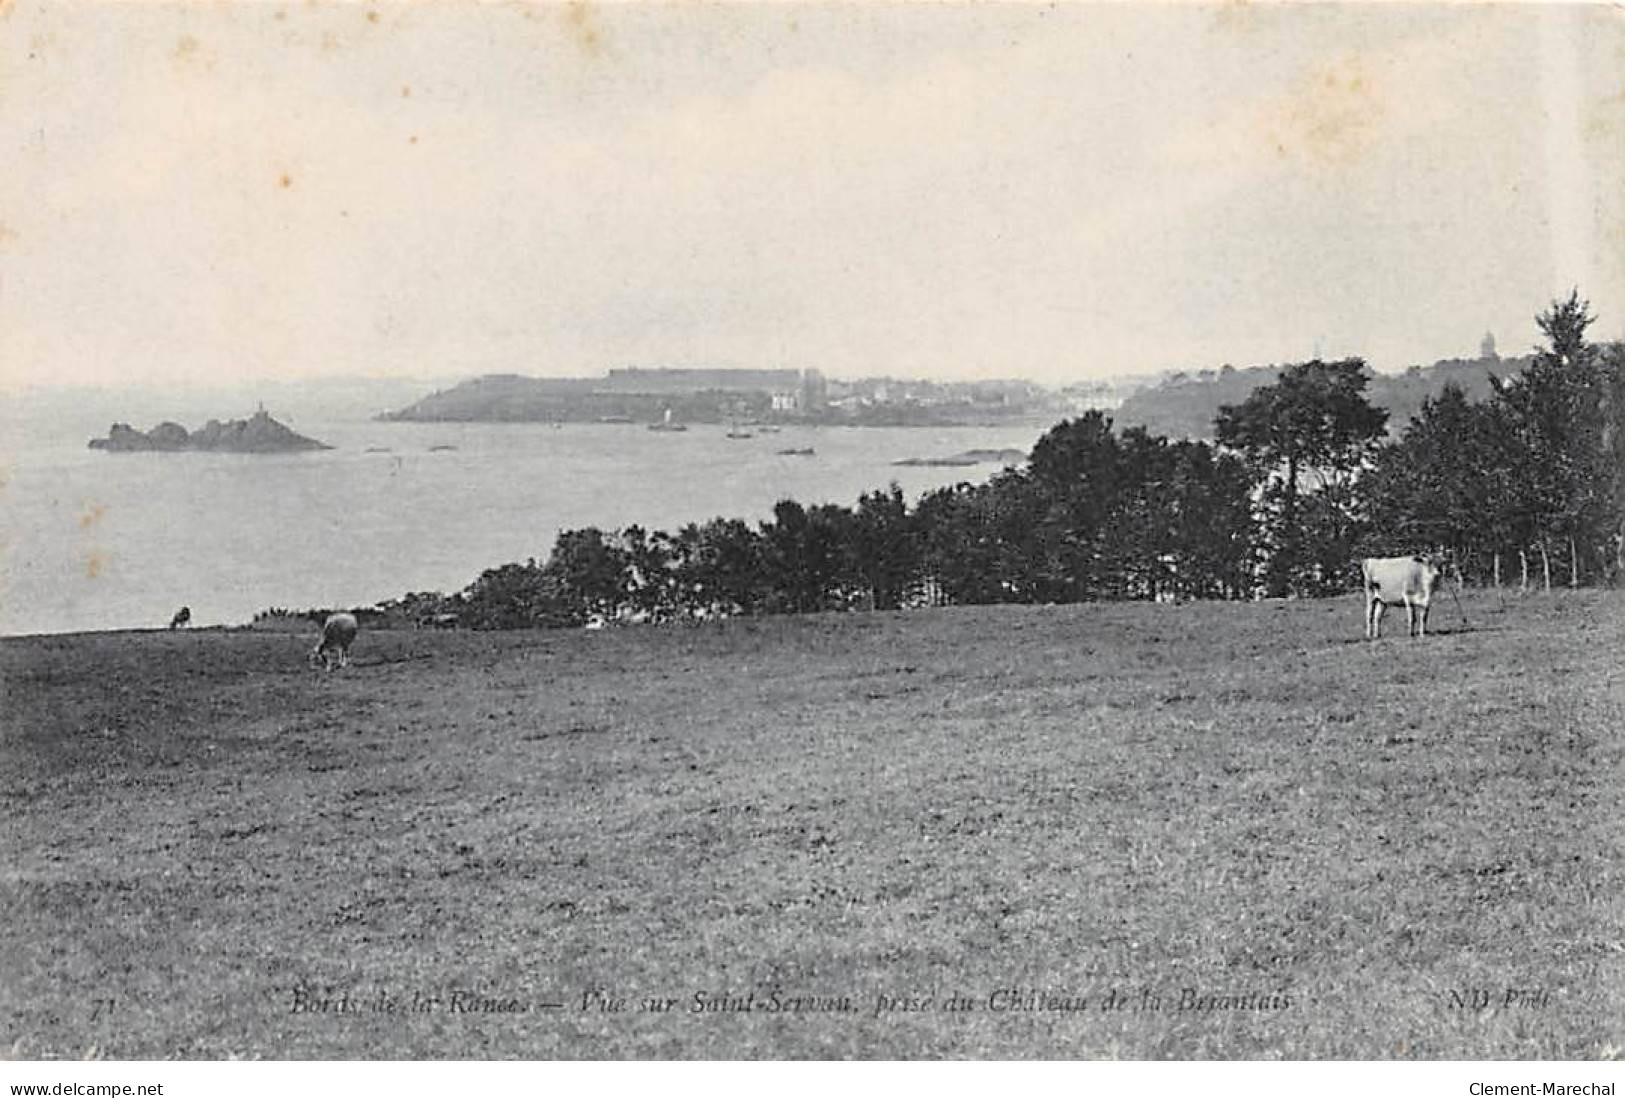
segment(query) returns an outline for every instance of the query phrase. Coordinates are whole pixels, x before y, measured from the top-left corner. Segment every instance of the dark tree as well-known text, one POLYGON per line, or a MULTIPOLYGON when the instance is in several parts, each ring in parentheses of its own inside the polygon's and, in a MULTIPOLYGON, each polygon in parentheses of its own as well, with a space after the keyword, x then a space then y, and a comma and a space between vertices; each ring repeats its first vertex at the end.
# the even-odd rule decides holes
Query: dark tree
POLYGON ((673 543, 669 535, 658 531, 651 535, 640 526, 633 525, 619 532, 614 546, 624 564, 627 583, 626 601, 633 613, 643 620, 662 621, 672 617, 677 609, 677 580, 673 558, 673 543))
POLYGON ((848 530, 849 571, 860 579, 868 591, 868 600, 874 609, 896 609, 919 580, 921 565, 921 552, 916 524, 909 512, 900 487, 894 481, 886 492, 875 491, 862 495, 852 515, 848 530))
POLYGON ((783 500, 774 506, 774 521, 762 524, 763 561, 771 595, 770 612, 807 613, 845 606, 847 556, 843 552, 851 512, 834 505, 819 505, 809 510, 793 500, 783 500))
POLYGON ((1600 412, 1603 425, 1599 440, 1604 477, 1607 520, 1602 524, 1599 554, 1603 562, 1603 573, 1615 584, 1625 578, 1625 343, 1615 342, 1603 348, 1598 358, 1600 378, 1600 412))
POLYGON ((1166 438, 1148 434, 1143 426, 1124 431, 1116 451, 1116 476, 1098 546, 1102 591, 1114 598, 1155 599, 1175 593, 1175 577, 1178 567, 1173 550, 1173 531, 1176 521, 1173 500, 1173 456, 1166 438))
POLYGON ((1535 318, 1538 327, 1547 336, 1549 347, 1537 350, 1538 357, 1550 359, 1557 367, 1573 366, 1589 360, 1594 350, 1585 340, 1587 330, 1596 318, 1589 310, 1589 301, 1581 299, 1575 287, 1566 301, 1553 301, 1550 307, 1535 318))
POLYGON ((556 586, 559 610, 568 624, 581 625, 594 618, 614 618, 628 599, 631 586, 631 576, 626 555, 596 527, 560 532, 545 570, 556 586))
POLYGON ((768 582, 761 538, 742 520, 717 517, 702 525, 688 524, 671 541, 671 552, 676 582, 676 599, 685 609, 715 614, 755 614, 763 608, 767 597, 768 582))
POLYGON ((1094 410, 1055 426, 1036 443, 1031 454, 1028 476, 1033 491, 1022 510, 1033 524, 1033 600, 1065 602, 1121 594, 1123 585, 1116 569, 1122 558, 1111 546, 1119 534, 1114 529, 1124 502, 1126 472, 1123 450, 1113 433, 1111 419, 1094 410))
MULTIPOLYGON (((1315 562, 1323 553, 1305 543, 1305 533, 1298 510, 1303 478, 1310 474, 1321 488, 1350 485, 1373 451, 1386 423, 1388 413, 1371 405, 1365 395, 1367 376, 1364 361, 1353 358, 1329 363, 1316 360, 1289 366, 1275 384, 1256 389, 1241 405, 1223 406, 1215 422, 1218 443, 1243 452, 1266 483, 1266 539, 1270 554, 1265 579, 1267 593, 1276 596, 1319 589, 1328 581, 1315 562)), ((1316 524, 1323 537, 1331 516, 1319 515, 1316 524)), ((1345 516, 1336 523, 1352 523, 1352 516, 1345 516)))
POLYGON ((1201 442, 1183 441, 1171 444, 1168 455, 1167 505, 1172 525, 1169 549, 1175 560, 1175 591, 1184 598, 1249 598, 1252 592, 1256 545, 1252 507, 1253 478, 1242 460, 1201 442))
POLYGON ((921 540, 922 572, 935 602, 959 605, 987 604, 1002 601, 1003 579, 999 573, 1001 550, 994 512, 992 486, 962 483, 927 493, 916 507, 915 522, 921 540))
POLYGON ((1531 533, 1518 439, 1498 405, 1472 403, 1456 385, 1447 385, 1438 397, 1427 400, 1399 439, 1381 448, 1359 488, 1369 526, 1358 555, 1394 555, 1432 546, 1450 549, 1467 574, 1480 578, 1498 572, 1497 556, 1515 551, 1531 533))
POLYGON ((508 629, 564 626, 572 623, 563 611, 557 579, 532 559, 523 564, 514 563, 486 570, 463 594, 463 623, 477 629, 508 629))
POLYGON ((1522 452, 1521 487, 1529 505, 1534 544, 1541 557, 1546 584, 1550 587, 1552 554, 1567 555, 1571 582, 1577 584, 1606 557, 1606 544, 1619 529, 1611 488, 1617 471, 1614 442, 1619 412, 1607 359, 1584 337, 1594 318, 1576 290, 1565 301, 1555 302, 1535 320, 1550 342, 1521 373, 1503 382, 1495 378, 1496 398, 1505 410, 1522 452))
POLYGON ((1095 547, 1087 533, 1081 530, 1068 504, 1051 487, 1028 472, 1012 469, 1001 472, 986 487, 983 504, 994 553, 993 573, 997 583, 994 601, 1023 603, 1072 602, 1087 597, 1095 547))

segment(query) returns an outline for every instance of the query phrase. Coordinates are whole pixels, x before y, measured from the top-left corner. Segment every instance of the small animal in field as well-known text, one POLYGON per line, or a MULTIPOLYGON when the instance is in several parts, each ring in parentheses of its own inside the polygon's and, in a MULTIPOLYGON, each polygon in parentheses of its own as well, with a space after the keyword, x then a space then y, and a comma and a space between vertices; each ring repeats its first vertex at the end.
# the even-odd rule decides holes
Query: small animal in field
POLYGON ((348 666, 349 650, 359 631, 358 623, 353 613, 339 612, 328 616, 324 622, 319 640, 310 653, 307 661, 313 668, 319 660, 326 671, 330 671, 336 666, 342 668, 348 666))
POLYGON ((1386 558, 1365 558, 1361 564, 1365 601, 1366 623, 1366 638, 1380 639, 1382 618, 1388 606, 1405 606, 1407 614, 1408 636, 1425 637, 1430 602, 1434 588, 1443 571, 1435 560, 1420 555, 1386 558))
POLYGON ((191 613, 188 606, 182 606, 172 617, 169 623, 169 629, 173 630, 179 628, 187 626, 191 619, 191 613))

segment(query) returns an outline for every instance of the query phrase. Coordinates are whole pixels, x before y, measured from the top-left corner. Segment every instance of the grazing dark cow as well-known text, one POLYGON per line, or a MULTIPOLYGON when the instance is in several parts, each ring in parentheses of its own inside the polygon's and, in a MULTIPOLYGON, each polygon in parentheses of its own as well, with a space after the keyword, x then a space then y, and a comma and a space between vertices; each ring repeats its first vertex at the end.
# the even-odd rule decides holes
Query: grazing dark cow
POLYGON ((340 612, 328 616, 323 625, 320 639, 309 655, 308 662, 313 667, 319 659, 325 670, 331 671, 335 665, 342 668, 348 666, 348 652, 358 633, 359 627, 354 615, 347 612, 340 612))
POLYGON ((188 606, 182 606, 172 617, 169 624, 169 629, 173 630, 188 625, 191 619, 190 610, 188 606))
POLYGON ((1432 592, 1443 571, 1434 561, 1419 555, 1387 558, 1365 558, 1361 565, 1365 597, 1367 639, 1380 638, 1382 616, 1389 605, 1406 607, 1408 635, 1422 637, 1425 633, 1432 592))

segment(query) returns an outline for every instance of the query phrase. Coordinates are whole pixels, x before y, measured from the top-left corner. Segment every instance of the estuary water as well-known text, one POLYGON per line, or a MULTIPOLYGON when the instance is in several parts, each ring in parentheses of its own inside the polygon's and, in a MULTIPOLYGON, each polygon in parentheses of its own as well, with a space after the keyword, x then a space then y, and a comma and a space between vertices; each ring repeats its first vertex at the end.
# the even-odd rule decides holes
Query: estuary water
POLYGON ((194 453, 112 454, 86 448, 115 418, 145 429, 167 418, 197 429, 208 418, 240 418, 253 412, 253 404, 199 409, 156 398, 131 402, 55 395, 0 404, 0 635, 162 627, 180 605, 190 605, 194 625, 242 624, 263 608, 368 605, 415 590, 460 591, 489 566, 547 556, 560 530, 587 526, 667 529, 721 515, 760 522, 780 499, 852 505, 861 493, 896 481, 911 501, 934 487, 989 478, 998 466, 899 467, 898 459, 943 457, 973 448, 1031 450, 1045 423, 963 428, 786 428, 731 440, 722 426, 693 425, 686 432, 653 432, 641 424, 424 424, 376 422, 369 417, 382 407, 360 395, 303 409, 298 399, 266 400, 266 410, 293 429, 334 446, 327 452, 267 456, 194 453), (776 453, 809 447, 811 456, 776 453))

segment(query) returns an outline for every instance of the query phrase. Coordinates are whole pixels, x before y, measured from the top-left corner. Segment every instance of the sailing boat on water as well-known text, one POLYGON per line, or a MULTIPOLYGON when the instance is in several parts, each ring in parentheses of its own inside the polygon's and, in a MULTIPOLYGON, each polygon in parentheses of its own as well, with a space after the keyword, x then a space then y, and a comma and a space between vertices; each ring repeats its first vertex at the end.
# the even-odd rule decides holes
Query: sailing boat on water
POLYGON ((737 407, 729 418, 729 429, 725 436, 730 439, 748 439, 753 437, 753 433, 741 429, 739 422, 739 410, 737 407))
POLYGON ((668 406, 664 411, 662 420, 648 425, 648 429, 654 431, 682 432, 687 430, 687 426, 680 423, 674 423, 672 419, 672 411, 668 406))

